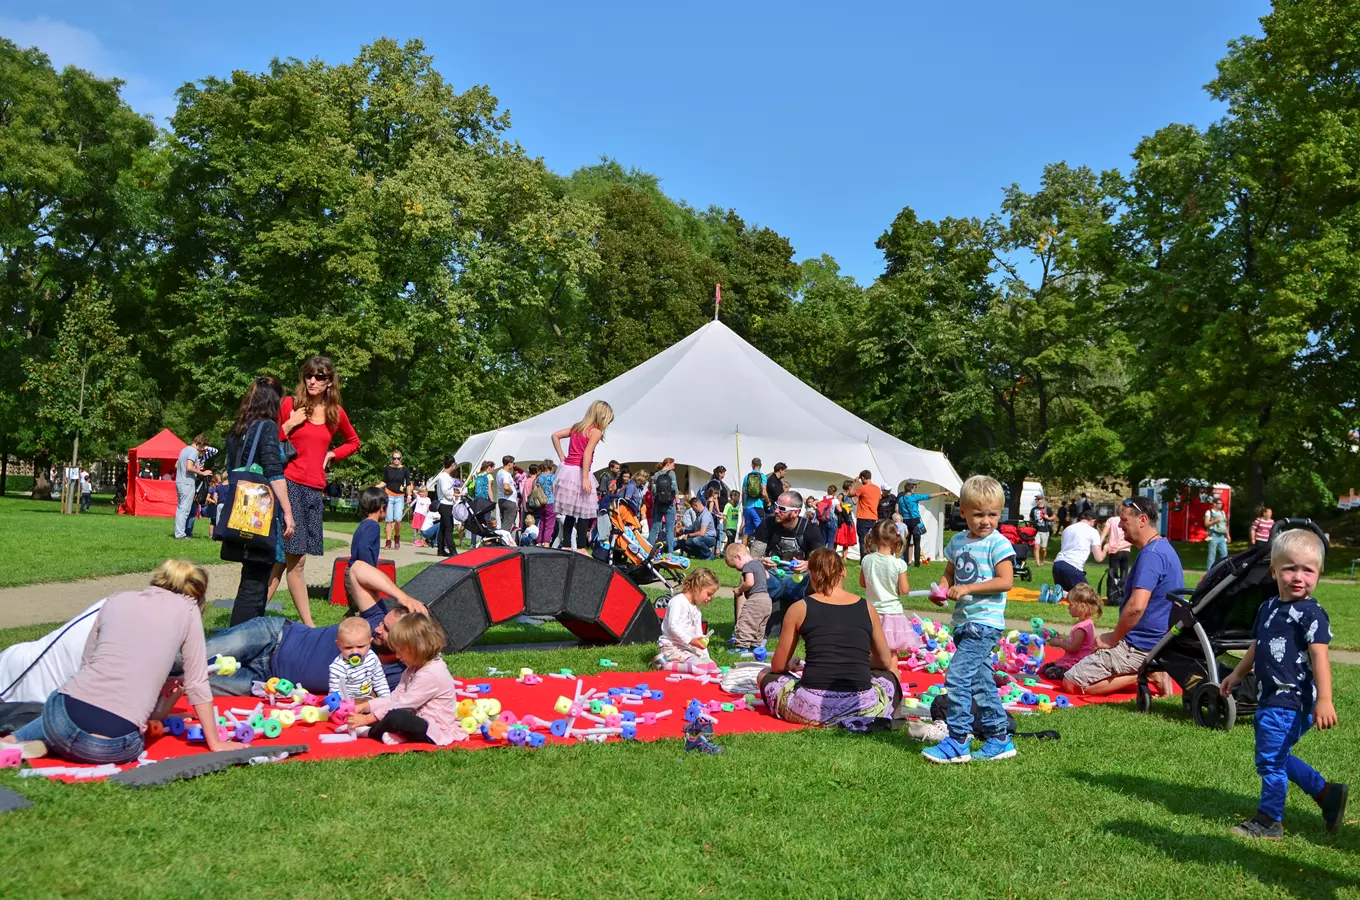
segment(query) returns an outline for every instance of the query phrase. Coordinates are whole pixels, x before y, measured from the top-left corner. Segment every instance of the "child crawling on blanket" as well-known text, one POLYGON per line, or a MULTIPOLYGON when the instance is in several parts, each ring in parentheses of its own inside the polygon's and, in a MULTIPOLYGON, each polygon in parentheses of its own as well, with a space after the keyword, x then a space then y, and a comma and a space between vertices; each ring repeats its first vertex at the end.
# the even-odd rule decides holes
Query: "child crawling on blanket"
POLYGON ((408 742, 448 745, 464 736, 456 714, 457 700, 454 680, 440 654, 447 640, 444 630, 436 621, 423 614, 409 614, 396 622, 388 631, 387 645, 406 667, 397 687, 386 697, 356 700, 354 713, 346 721, 356 735, 381 740, 388 745, 408 742))
POLYGON ((328 677, 330 693, 339 693, 343 699, 355 699, 389 695, 390 691, 381 661, 372 649, 372 632, 367 620, 361 617, 347 617, 338 624, 336 643, 340 653, 330 665, 328 677))
POLYGON ((690 571, 682 583, 680 592, 669 600, 659 642, 659 653, 652 662, 655 667, 672 671, 696 673, 716 670, 716 666, 710 658, 707 649, 708 638, 703 632, 702 616, 697 606, 708 605, 719 588, 718 578, 709 568, 697 568, 690 571))

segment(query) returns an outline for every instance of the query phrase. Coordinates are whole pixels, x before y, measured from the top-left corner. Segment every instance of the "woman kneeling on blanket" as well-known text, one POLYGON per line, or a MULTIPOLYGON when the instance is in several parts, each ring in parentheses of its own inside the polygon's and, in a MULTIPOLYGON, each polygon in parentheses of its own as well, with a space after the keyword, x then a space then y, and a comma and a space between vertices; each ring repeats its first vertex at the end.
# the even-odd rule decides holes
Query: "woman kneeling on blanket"
POLYGON ((443 746, 466 738, 467 734, 458 723, 456 685, 441 655, 447 640, 445 631, 436 621, 424 614, 410 614, 398 620, 388 630, 387 643, 389 648, 406 667, 397 686, 388 696, 356 701, 355 712, 348 717, 347 723, 361 737, 364 733, 387 744, 410 743, 427 743, 443 746))
POLYGON ((893 654, 889 650, 878 613, 864 599, 841 588, 846 572, 843 562, 833 549, 816 549, 808 558, 809 593, 787 610, 771 668, 761 676, 760 687, 767 709, 775 718, 812 726, 842 726, 855 730, 867 730, 874 719, 892 719, 900 707, 902 694, 893 654), (801 637, 807 649, 801 679, 792 673, 790 662, 801 637))
MULTIPOLYGON (((163 718, 181 693, 187 693, 200 722, 215 722, 207 668, 204 633, 201 618, 209 578, 202 567, 186 560, 169 560, 154 571, 150 587, 107 597, 86 642, 81 666, 62 688, 48 696, 41 716, 0 741, 22 743, 25 759, 49 754, 77 763, 120 764, 136 760, 144 748, 144 733, 148 720, 163 718), (179 652, 185 662, 182 688, 177 679, 165 680, 179 652)), ((204 732, 208 750, 235 749, 237 743, 220 739, 214 728, 204 732)))

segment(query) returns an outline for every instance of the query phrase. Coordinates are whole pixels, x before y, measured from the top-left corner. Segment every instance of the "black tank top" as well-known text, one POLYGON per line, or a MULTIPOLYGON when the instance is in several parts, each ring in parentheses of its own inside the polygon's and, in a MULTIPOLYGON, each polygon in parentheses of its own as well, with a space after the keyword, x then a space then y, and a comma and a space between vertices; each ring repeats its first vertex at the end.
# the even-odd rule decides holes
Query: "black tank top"
POLYGON ((801 685, 806 687, 826 690, 859 692, 870 688, 870 659, 872 636, 872 626, 866 599, 860 598, 856 603, 845 605, 825 603, 810 595, 805 598, 806 614, 799 632, 806 645, 806 661, 801 685))

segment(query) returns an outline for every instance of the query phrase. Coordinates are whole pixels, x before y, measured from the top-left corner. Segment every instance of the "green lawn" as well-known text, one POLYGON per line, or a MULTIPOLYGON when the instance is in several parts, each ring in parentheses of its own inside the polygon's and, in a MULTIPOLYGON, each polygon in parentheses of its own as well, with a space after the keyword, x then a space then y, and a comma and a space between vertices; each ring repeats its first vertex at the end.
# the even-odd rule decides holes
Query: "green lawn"
MULTIPOLYGON (((43 582, 56 582, 151 571, 167 558, 186 558, 205 564, 220 563, 221 545, 211 540, 208 519, 198 519, 192 540, 178 541, 173 538, 173 524, 169 518, 141 518, 117 515, 110 500, 95 503, 88 514, 62 516, 58 502, 24 500, 10 496, 0 499, 0 545, 6 552, 0 556, 0 588, 43 582)), ((326 549, 345 546, 344 540, 326 538, 326 549)))
MULTIPOLYGON (((18 898, 77 895, 137 897, 217 895, 227 885, 248 886, 251 897, 369 897, 832 896, 1067 897, 1318 897, 1360 892, 1360 830, 1327 836, 1310 800, 1291 791, 1283 842, 1253 845, 1227 836, 1227 827, 1254 810, 1257 794, 1250 727, 1223 733, 1195 729, 1175 701, 1140 716, 1128 705, 1090 708, 1021 720, 1024 727, 1060 729, 1061 742, 1022 741, 1016 761, 935 769, 919 758, 920 745, 899 734, 864 736, 835 732, 716 736, 727 752, 717 757, 686 756, 678 741, 426 754, 238 769, 161 789, 131 791, 104 784, 65 785, 0 773, 0 784, 18 789, 37 804, 0 822, 7 859, 25 861, 0 870, 0 896, 18 898)), ((605 653, 626 670, 642 670, 651 652, 638 648, 463 653, 447 658, 460 676, 486 676, 487 667, 594 670, 605 653)), ((1325 773, 1351 778, 1360 768, 1360 746, 1348 735, 1360 715, 1360 667, 1338 666, 1335 685, 1343 731, 1306 736, 1299 752, 1325 773)), ((707 612, 721 632, 731 621, 731 601, 716 601, 707 612)), ((0 631, 2 647, 42 629, 0 631)), ((225 624, 226 610, 212 610, 209 626, 225 624)), ((324 606, 317 619, 330 622, 340 611, 324 606)), ((670 694, 683 703, 683 685, 670 694)))

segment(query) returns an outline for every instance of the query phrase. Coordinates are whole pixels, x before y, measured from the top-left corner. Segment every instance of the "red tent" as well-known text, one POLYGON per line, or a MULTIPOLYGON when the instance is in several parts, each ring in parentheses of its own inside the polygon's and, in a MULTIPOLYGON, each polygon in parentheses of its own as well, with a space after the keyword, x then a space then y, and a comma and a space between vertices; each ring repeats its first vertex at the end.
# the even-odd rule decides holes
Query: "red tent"
POLYGON ((177 491, 173 480, 168 481, 139 477, 141 463, 145 461, 159 461, 161 473, 174 473, 175 464, 181 451, 188 445, 167 428, 146 442, 128 451, 128 490, 120 513, 146 517, 174 517, 177 505, 177 491))

